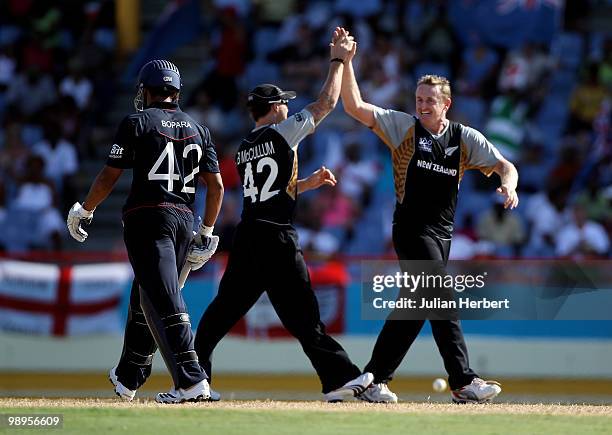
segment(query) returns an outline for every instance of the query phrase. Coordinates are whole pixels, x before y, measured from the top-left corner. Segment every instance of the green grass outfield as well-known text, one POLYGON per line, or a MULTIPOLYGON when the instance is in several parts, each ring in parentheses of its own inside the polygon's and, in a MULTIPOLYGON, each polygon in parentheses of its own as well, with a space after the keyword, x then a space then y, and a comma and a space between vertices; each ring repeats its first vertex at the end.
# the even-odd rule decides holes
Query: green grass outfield
MULTIPOLYGON (((51 413, 64 415, 63 427, 53 433, 94 435, 112 433, 181 435, 186 434, 260 434, 264 435, 281 434, 454 434, 612 434, 612 410, 611 406, 522 404, 459 405, 423 403, 402 403, 395 405, 382 405, 357 402, 330 404, 319 402, 239 401, 175 405, 159 405, 149 400, 128 404, 109 399, 0 399, 0 414, 51 413)), ((0 433, 48 433, 50 430, 15 430, 2 427, 0 433)))

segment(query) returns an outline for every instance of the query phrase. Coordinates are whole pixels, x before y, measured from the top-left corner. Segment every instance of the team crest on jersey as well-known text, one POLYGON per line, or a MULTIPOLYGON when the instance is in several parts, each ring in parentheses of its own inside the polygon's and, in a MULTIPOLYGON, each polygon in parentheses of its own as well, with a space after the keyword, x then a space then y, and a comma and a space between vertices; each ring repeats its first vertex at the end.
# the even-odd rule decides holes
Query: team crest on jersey
POLYGON ((432 143, 433 143, 432 139, 427 138, 422 136, 419 140, 419 144, 418 145, 420 150, 423 151, 428 152, 432 152, 432 143))
POLYGON ((119 146, 118 144, 113 144, 109 154, 109 158, 115 158, 113 159, 121 158, 123 153, 124 148, 119 146))
POLYGON ((304 119, 300 113, 297 113, 294 115, 296 122, 303 122, 304 119))
POLYGON ((455 147, 449 147, 445 149, 445 158, 448 157, 452 156, 452 155, 458 148, 458 146, 453 146, 455 147))

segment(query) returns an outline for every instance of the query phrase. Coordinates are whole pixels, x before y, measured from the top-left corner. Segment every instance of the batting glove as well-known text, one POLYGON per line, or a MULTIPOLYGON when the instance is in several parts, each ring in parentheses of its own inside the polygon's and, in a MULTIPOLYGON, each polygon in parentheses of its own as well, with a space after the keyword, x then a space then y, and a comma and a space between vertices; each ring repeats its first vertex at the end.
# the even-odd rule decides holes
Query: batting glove
POLYGON ((191 264, 191 269, 196 270, 200 269, 214 254, 218 246, 219 241, 219 237, 212 235, 212 227, 207 227, 201 223, 198 233, 195 236, 190 247, 187 257, 187 261, 191 264))
POLYGON ((84 242, 88 236, 88 233, 83 230, 81 226, 83 222, 88 225, 90 224, 93 218, 93 211, 86 211, 78 201, 72 207, 69 212, 67 218, 67 226, 71 236, 76 240, 80 242, 84 242))

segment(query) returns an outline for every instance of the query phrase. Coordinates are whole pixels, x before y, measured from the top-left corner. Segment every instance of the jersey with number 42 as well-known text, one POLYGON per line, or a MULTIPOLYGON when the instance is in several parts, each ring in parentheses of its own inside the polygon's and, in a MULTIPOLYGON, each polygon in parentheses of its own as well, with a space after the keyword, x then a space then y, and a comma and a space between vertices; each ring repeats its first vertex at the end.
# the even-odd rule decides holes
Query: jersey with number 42
POLYGON ((242 219, 264 221, 282 224, 291 224, 295 211, 297 196, 298 164, 297 148, 303 138, 314 131, 315 127, 313 116, 308 110, 304 109, 278 124, 265 125, 252 130, 248 136, 244 138, 236 154, 235 160, 243 186, 243 204, 242 219))
POLYGON ((106 162, 108 166, 125 169, 133 167, 133 175, 130 193, 124 207, 124 212, 138 207, 165 203, 191 205, 195 198, 198 176, 201 172, 218 173, 219 168, 215 149, 208 129, 198 124, 188 115, 180 110, 176 103, 157 103, 143 111, 123 118, 106 162))

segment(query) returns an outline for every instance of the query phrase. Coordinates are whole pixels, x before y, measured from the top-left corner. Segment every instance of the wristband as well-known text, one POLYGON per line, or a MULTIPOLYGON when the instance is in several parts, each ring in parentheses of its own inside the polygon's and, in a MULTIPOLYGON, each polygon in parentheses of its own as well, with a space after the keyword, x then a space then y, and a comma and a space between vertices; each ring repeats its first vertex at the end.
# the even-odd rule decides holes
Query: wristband
POLYGON ((86 213, 85 214, 88 218, 95 210, 96 212, 96 208, 95 207, 90 210, 88 210, 84 207, 85 205, 85 201, 83 201, 83 204, 78 204, 81 206, 81 210, 86 213))
POLYGON ((83 207, 84 202, 83 204, 80 204, 80 206, 84 216, 88 218, 92 216, 92 215, 95 210, 95 208, 91 209, 93 210, 88 210, 83 207))
POLYGON ((344 64, 344 60, 340 58, 334 58, 330 60, 330 63, 337 62, 344 64))
POLYGON ((206 226, 206 225, 202 223, 200 227, 200 233, 205 236, 209 237, 213 235, 213 232, 214 226, 206 226))

